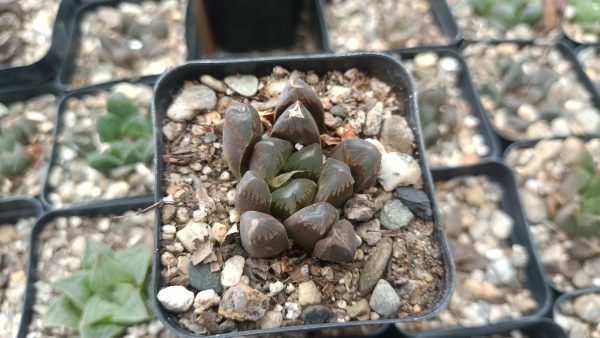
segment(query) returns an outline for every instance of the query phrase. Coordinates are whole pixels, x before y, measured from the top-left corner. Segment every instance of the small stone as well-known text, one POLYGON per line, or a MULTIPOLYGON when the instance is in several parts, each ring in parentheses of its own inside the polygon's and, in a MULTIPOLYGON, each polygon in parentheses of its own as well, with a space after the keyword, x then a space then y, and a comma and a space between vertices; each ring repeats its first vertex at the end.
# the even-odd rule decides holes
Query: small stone
POLYGON ((301 314, 301 308, 300 304, 296 303, 289 302, 285 302, 284 306, 285 310, 285 315, 286 319, 291 320, 293 320, 299 318, 301 314))
POLYGON ((503 256, 499 258, 491 261, 488 265, 486 271, 486 275, 488 279, 493 283, 497 285, 510 285, 516 280, 516 276, 517 272, 512 263, 507 257, 503 256))
POLYGON ((381 211, 379 218, 382 226, 388 229, 393 230, 397 230, 405 226, 410 223, 414 216, 410 210, 401 201, 394 199, 386 202, 381 211))
POLYGON ((225 287, 230 287, 235 285, 240 282, 241 276, 242 276, 245 263, 245 259, 241 256, 233 256, 225 262, 223 269, 221 273, 221 284, 225 287))
POLYGON ((163 126, 162 131, 164 136, 170 141, 172 141, 179 137, 184 130, 184 124, 171 121, 169 122, 163 126))
POLYGON ((321 301, 321 293, 312 280, 299 284, 299 289, 298 296, 300 305, 303 306, 314 304, 319 304, 321 301))
POLYGON ((473 185, 465 190, 465 200, 470 206, 477 207, 481 207, 486 201, 487 200, 485 192, 481 186, 479 185, 473 185))
POLYGON ((220 297, 214 290, 210 289, 208 290, 199 291, 194 300, 194 312, 198 314, 220 303, 220 297))
POLYGON ((598 321, 600 317, 600 293, 590 293, 576 298, 573 304, 573 309, 576 314, 583 320, 589 323, 597 325, 598 321))
POLYGON ((189 268, 190 260, 188 256, 183 255, 177 257, 177 269, 182 273, 188 275, 189 273, 189 268))
POLYGON ((204 222, 207 216, 207 212, 205 210, 197 209, 198 210, 194 210, 192 214, 192 217, 195 222, 204 222))
POLYGON ((346 110, 341 106, 339 105, 335 105, 330 109, 330 113, 335 116, 338 116, 343 118, 348 116, 348 114, 346 110))
POLYGON ((201 83, 202 83, 207 86, 214 90, 222 93, 226 92, 227 88, 224 83, 217 79, 209 75, 202 75, 200 78, 201 83))
POLYGON ((170 286, 160 290, 157 295, 157 298, 162 305, 167 309, 174 312, 184 312, 190 309, 194 301, 194 293, 188 290, 183 286, 178 285, 176 286, 170 286))
POLYGON ((372 136, 378 135, 381 128, 381 124, 383 119, 383 112, 384 106, 382 102, 377 102, 373 108, 367 113, 365 123, 363 128, 363 132, 365 135, 372 136))
POLYGON ((217 102, 217 98, 215 92, 205 85, 193 85, 184 89, 179 96, 177 96, 167 111, 167 116, 174 121, 181 122, 193 119, 200 111, 207 111, 214 108, 217 102))
POLYGON ((334 104, 342 103, 344 101, 351 95, 352 91, 352 89, 350 88, 337 85, 335 85, 330 88, 329 92, 329 96, 331 100, 334 104))
POLYGON ((259 82, 257 77, 253 75, 236 75, 232 76, 228 76, 224 78, 224 81, 227 86, 239 94, 243 96, 249 97, 253 96, 257 93, 258 87, 259 82))
POLYGON ((536 195, 527 191, 521 191, 523 206, 525 210, 527 217, 530 222, 536 224, 548 218, 547 213, 544 201, 536 195))
POLYGON ((368 199, 366 195, 358 194, 351 198, 347 201, 344 207, 344 214, 347 219, 354 221, 367 221, 373 218, 375 212, 376 206, 373 202, 368 199))
POLYGON ((167 224, 170 223, 175 214, 176 208, 176 206, 171 204, 165 204, 162 209, 162 217, 161 219, 163 224, 167 224))
POLYGON ((421 190, 416 189, 412 187, 399 187, 394 190, 394 195, 400 199, 405 206, 406 206, 415 214, 420 218, 425 219, 429 219, 432 217, 432 213, 431 204, 429 198, 425 192, 421 190))
POLYGON ((470 294, 472 300, 482 299, 489 302, 497 302, 502 300, 505 295, 503 291, 492 284, 488 281, 481 281, 469 278, 467 278, 462 285, 464 285, 465 290, 470 294))
POLYGON ((518 268, 522 268, 526 266, 527 266, 529 259, 529 255, 527 250, 523 245, 517 244, 513 244, 512 247, 511 260, 514 266, 518 268))
POLYGON ((269 285, 269 296, 274 296, 280 293, 284 288, 284 284, 280 281, 275 281, 277 282, 271 283, 269 285))
POLYGON ((381 166, 378 178, 380 183, 386 191, 391 191, 400 186, 407 186, 412 185, 418 188, 422 186, 421 170, 416 160, 412 157, 405 153, 391 152, 382 155, 381 166))
POLYGON ((241 321, 257 321, 265 315, 269 306, 269 297, 266 295, 244 284, 240 283, 226 290, 222 297, 219 308, 218 314, 230 319, 241 321))
POLYGON ((176 210, 175 219, 177 222, 182 223, 187 223, 189 220, 189 216, 188 211, 186 207, 178 207, 176 210))
POLYGON ((224 333, 228 333, 237 330, 237 322, 233 320, 228 319, 219 324, 216 333, 220 334, 224 333))
POLYGON ((361 224, 357 228, 357 235, 369 245, 372 246, 376 245, 380 241, 382 237, 380 230, 380 222, 377 218, 361 224))
POLYGON ((414 134, 407 121, 404 117, 397 115, 392 115, 387 118, 385 118, 382 125, 379 140, 389 152, 411 153, 415 142, 414 134))
POLYGON ((392 252, 392 239, 388 237, 381 239, 365 263, 360 273, 359 284, 359 291, 361 295, 366 295, 371 292, 377 283, 377 282, 383 275, 387 267, 388 262, 392 252))
POLYGON ((355 304, 349 306, 347 311, 348 315, 352 318, 355 318, 364 316, 368 316, 370 313, 370 308, 369 303, 366 299, 362 299, 355 304))
POLYGON ((512 232, 513 226, 513 221, 511 217, 502 210, 495 210, 490 217, 490 222, 489 227, 491 227, 492 234, 497 238, 501 240, 505 240, 509 238, 512 232))
POLYGON ((181 229, 176 233, 176 237, 183 245, 188 252, 194 252, 194 239, 202 239, 209 236, 208 228, 208 224, 191 221, 186 226, 181 229))
POLYGON ((295 290, 295 286, 291 283, 289 283, 286 287, 286 293, 290 294, 294 292, 295 290))
POLYGON ((382 279, 380 279, 374 289, 369 302, 369 305, 372 310, 383 316, 388 317, 393 315, 397 311, 400 306, 400 299, 393 287, 386 281, 382 279))
POLYGON ((575 286, 576 287, 581 289, 585 288, 590 287, 593 285, 590 276, 582 269, 578 269, 574 274, 572 278, 572 281, 575 286))
POLYGON ((215 240, 220 243, 223 243, 224 240, 229 229, 228 230, 227 226, 221 223, 214 223, 211 228, 212 234, 215 240))
POLYGON ((202 291, 212 289, 219 294, 222 291, 223 287, 221 283, 220 273, 218 271, 212 272, 211 269, 210 264, 205 264, 201 263, 197 265, 190 264, 188 268, 189 274, 190 285, 198 291, 202 291))
POLYGON ((261 329, 274 328, 280 327, 282 325, 283 319, 282 313, 277 311, 269 311, 259 320, 259 325, 261 329))
POLYGON ((314 324, 318 324, 327 322, 327 321, 331 315, 331 312, 329 308, 321 305, 311 305, 306 308, 302 313, 301 318, 304 322, 305 325, 314 324))

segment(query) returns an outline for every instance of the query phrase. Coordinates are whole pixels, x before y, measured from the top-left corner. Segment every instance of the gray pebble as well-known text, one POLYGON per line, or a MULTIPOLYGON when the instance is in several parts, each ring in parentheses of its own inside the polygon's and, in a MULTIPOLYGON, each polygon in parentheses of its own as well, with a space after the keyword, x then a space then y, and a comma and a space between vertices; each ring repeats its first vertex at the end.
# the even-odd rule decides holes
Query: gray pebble
POLYGON ((225 77, 224 81, 227 86, 239 94, 243 96, 250 97, 256 94, 258 89, 259 82, 257 77, 253 75, 236 75, 234 76, 229 76, 225 77))
POLYGON ((306 307, 302 313, 301 318, 304 322, 304 324, 317 324, 324 323, 328 320, 331 315, 331 311, 327 307, 320 305, 311 305, 306 307))
POLYGON ((381 225, 386 228, 392 230, 396 230, 401 228, 405 226, 410 223, 414 216, 410 210, 401 201, 397 200, 389 200, 383 207, 381 211, 380 216, 381 225))
POLYGON ((400 306, 400 299, 394 289, 386 280, 380 279, 374 289, 370 299, 369 304, 372 310, 383 316, 388 317, 393 315, 397 311, 400 306))
POLYGON ((392 239, 388 237, 381 239, 365 263, 360 273, 359 284, 359 294, 366 295, 371 292, 377 283, 378 280, 383 276, 392 252, 392 239))
POLYGON ((211 272, 210 264, 202 264, 194 265, 190 263, 188 270, 189 270, 189 278, 191 286, 200 291, 212 289, 216 292, 219 293, 224 289, 221 283, 219 271, 211 272))

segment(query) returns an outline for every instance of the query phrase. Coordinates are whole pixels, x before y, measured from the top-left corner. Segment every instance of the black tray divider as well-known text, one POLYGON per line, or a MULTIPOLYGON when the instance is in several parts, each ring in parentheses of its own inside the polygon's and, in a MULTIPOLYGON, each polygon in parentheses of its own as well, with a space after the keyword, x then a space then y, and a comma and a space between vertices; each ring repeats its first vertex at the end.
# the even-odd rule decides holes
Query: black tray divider
MULTIPOLYGON (((162 136, 161 127, 166 110, 179 90, 183 81, 196 79, 203 74, 208 74, 216 78, 221 78, 227 75, 239 73, 253 74, 259 76, 270 74, 273 67, 277 65, 285 68, 303 71, 311 70, 318 73, 334 70, 342 70, 359 67, 370 75, 385 81, 392 85, 393 90, 402 89, 397 82, 402 82, 408 95, 408 121, 415 130, 419 155, 423 154, 424 146, 419 124, 418 108, 410 74, 396 61, 387 55, 372 53, 348 53, 335 55, 320 54, 305 56, 266 57, 230 60, 210 60, 190 62, 175 68, 161 76, 155 84, 154 99, 152 104, 155 144, 154 170, 156 175, 155 192, 155 202, 161 201, 164 196, 162 179, 166 164, 160 158, 165 146, 162 136)), ((432 197, 435 224, 434 235, 441 245, 446 272, 443 289, 438 302, 431 310, 419 316, 399 319, 383 319, 367 321, 357 321, 342 323, 330 323, 292 327, 284 327, 223 334, 220 338, 258 334, 263 335, 274 333, 282 333, 300 329, 307 330, 346 327, 377 324, 387 324, 422 320, 436 315, 447 305, 454 288, 454 265, 443 230, 435 201, 432 182, 426 158, 421 155, 420 164, 425 184, 424 190, 432 197)), ((153 302, 159 318, 163 324, 175 333, 183 337, 200 337, 178 325, 157 300, 155 296, 162 286, 160 256, 161 209, 156 208, 157 216, 155 226, 155 253, 153 259, 153 302)))
MULTIPOLYGON (((52 147, 50 159, 44 171, 41 190, 39 197, 44 207, 49 210, 55 209, 54 205, 51 204, 47 197, 52 190, 48 181, 52 168, 56 162, 58 147, 60 143, 58 139, 62 131, 63 120, 63 114, 67 103, 70 98, 78 98, 98 92, 110 90, 114 86, 119 83, 142 84, 153 86, 158 76, 147 76, 134 81, 128 80, 118 80, 69 91, 62 95, 58 102, 57 111, 53 136, 52 147)), ((98 200, 79 204, 74 204, 69 207, 75 207, 81 205, 93 204, 97 202, 105 202, 111 200, 98 200)), ((118 198, 114 200, 125 200, 135 196, 118 198)))

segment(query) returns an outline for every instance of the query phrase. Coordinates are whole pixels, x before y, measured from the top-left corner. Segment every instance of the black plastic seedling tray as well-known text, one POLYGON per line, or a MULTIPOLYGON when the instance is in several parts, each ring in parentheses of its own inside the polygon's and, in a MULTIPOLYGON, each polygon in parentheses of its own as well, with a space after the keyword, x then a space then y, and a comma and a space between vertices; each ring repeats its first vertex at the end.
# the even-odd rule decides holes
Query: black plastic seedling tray
MULTIPOLYGON (((434 17, 434 21, 439 27, 442 32, 448 39, 448 44, 432 46, 430 47, 457 47, 462 40, 462 34, 453 18, 446 0, 430 0, 431 7, 431 11, 434 17)), ((318 6, 319 19, 324 28, 324 32, 323 37, 326 50, 330 52, 336 52, 335 48, 331 45, 329 31, 330 33, 326 12, 326 8, 330 0, 319 0, 320 6, 318 6)), ((405 48, 392 48, 383 52, 387 52, 396 53, 421 48, 422 46, 417 47, 405 48)))
POLYGON ((512 233, 508 240, 508 244, 519 244, 525 247, 529 258, 529 262, 525 270, 525 286, 531 293, 537 304, 536 310, 519 319, 509 319, 488 326, 460 327, 422 331, 404 331, 408 336, 421 338, 446 337, 467 337, 480 335, 480 331, 492 326, 509 325, 513 323, 523 322, 543 316, 550 310, 552 303, 552 295, 546 282, 544 273, 522 208, 520 204, 516 181, 510 168, 501 162, 490 160, 486 160, 481 163, 469 166, 436 170, 432 170, 434 181, 444 181, 459 177, 484 175, 499 185, 503 190, 502 198, 500 202, 501 209, 509 215, 514 223, 512 233))
MULTIPOLYGON (((540 140, 532 140, 528 141, 515 142, 506 148, 503 154, 503 158, 505 163, 508 155, 512 150, 528 148, 534 147, 540 140)), ((565 293, 565 291, 557 287, 552 280, 544 271, 543 265, 541 265, 544 275, 546 282, 550 287, 556 297, 561 295, 565 293)), ((593 136, 590 135, 586 136, 575 136, 585 142, 586 142, 592 139, 600 138, 600 134, 593 136)), ((554 137, 546 140, 565 140, 567 137, 554 137)), ((518 203, 521 210, 524 210, 523 204, 521 202, 519 197, 518 203)), ((523 215, 529 225, 525 212, 523 215)), ((519 192, 518 185, 517 187, 517 192, 519 192)), ((535 248, 536 253, 538 248, 535 248)))
MULTIPOLYGON (((63 93, 55 84, 47 82, 47 83, 38 85, 28 86, 18 86, 8 87, 0 89, 0 102, 6 105, 16 102, 28 100, 37 96, 47 94, 52 94, 56 96, 56 103, 58 103, 62 97, 63 93)), ((46 179, 46 168, 39 171, 40 179, 40 186, 37 195, 31 197, 39 197, 42 191, 42 184, 46 179)), ((0 195, 0 201, 13 198, 9 195, 0 195)), ((54 122, 56 127, 56 119, 52 122, 54 122)), ((57 130, 54 127, 53 133, 57 130)))
POLYGON ((95 203, 89 204, 83 207, 74 207, 51 211, 46 213, 38 219, 34 226, 31 234, 28 255, 29 253, 29 260, 26 289, 21 321, 17 338, 24 338, 27 336, 33 313, 32 313, 36 295, 35 284, 37 280, 38 249, 40 244, 39 236, 44 231, 45 225, 57 217, 80 216, 87 216, 91 217, 101 215, 108 215, 119 214, 129 210, 134 211, 145 208, 152 205, 152 195, 143 196, 108 202, 95 203))
MULTIPOLYGON (((392 55, 400 57, 402 59, 413 59, 418 54, 428 52, 433 52, 440 56, 451 57, 459 63, 460 69, 460 73, 457 87, 460 89, 462 97, 468 102, 472 115, 479 119, 480 123, 477 131, 484 137, 485 143, 489 148, 489 154, 481 157, 481 160, 488 159, 500 158, 501 154, 496 133, 493 130, 489 120, 481 110, 473 85, 471 81, 468 68, 462 55, 453 49, 448 48, 426 47, 422 47, 409 50, 392 53, 392 55)), ((443 167, 430 166, 432 170, 443 169, 443 167)))
MULTIPOLYGON (((571 47, 562 42, 558 42, 550 48, 557 48, 566 60, 571 63, 573 71, 575 71, 579 80, 584 86, 586 90, 590 93, 593 104, 596 108, 600 109, 600 96, 594 85, 584 72, 575 55, 571 47)), ((492 129, 499 139, 500 151, 504 152, 512 143, 529 141, 532 139, 514 139, 505 135, 495 127, 489 115, 482 105, 479 99, 477 101, 479 108, 485 114, 482 114, 487 120, 492 129)), ((497 45, 503 43, 512 43, 516 44, 521 48, 536 45, 533 43, 524 41, 500 40, 495 41, 483 42, 488 45, 497 45)), ((480 95, 476 84, 472 87, 474 88, 478 99, 480 95)), ((535 139, 531 141, 536 141, 540 139, 535 139)), ((470 45, 468 43, 463 46, 470 45)))
MULTIPOLYGON (((58 66, 57 79, 58 83, 63 87, 67 89, 72 89, 69 83, 75 72, 76 66, 76 60, 80 46, 81 36, 81 24, 86 14, 100 7, 115 7, 122 3, 139 3, 141 0, 99 0, 95 1, 75 0, 71 1, 77 1, 82 3, 75 12, 70 14, 74 17, 72 27, 69 31, 69 34, 64 36, 62 41, 66 41, 63 49, 65 49, 64 56, 55 62, 58 66)), ((190 0, 186 8, 184 25, 185 29, 185 34, 184 41, 186 45, 187 54, 185 59, 188 60, 194 56, 190 54, 191 46, 189 45, 192 41, 188 36, 192 27, 189 19, 191 3, 196 0, 190 0)), ((128 78, 119 78, 103 83, 113 83, 125 80, 136 80, 142 78, 155 76, 160 74, 148 74, 146 75, 128 78)), ((98 83, 88 83, 81 88, 93 87, 98 85, 98 83)), ((150 0, 154 2, 159 0, 150 0)))
MULTIPOLYGON (((295 41, 300 21, 300 12, 305 11, 309 14, 311 23, 311 36, 315 39, 319 51, 325 50, 324 39, 324 28, 318 16, 318 0, 292 0, 288 1, 272 0, 262 0, 258 1, 240 0, 223 1, 217 0, 209 0, 203 2, 206 15, 214 41, 215 47, 222 49, 225 57, 242 57, 251 53, 268 53, 272 50, 284 50, 292 46, 295 41)), ((205 43, 199 35, 195 28, 200 19, 192 12, 195 6, 191 5, 189 19, 191 21, 189 30, 190 44, 194 46, 190 51, 195 59, 212 56, 207 54, 205 43)), ((306 51, 298 50, 292 50, 288 53, 306 53, 306 51)))
POLYGON ((594 94, 600 97, 600 82, 596 83, 585 73, 585 68, 583 64, 581 63, 580 54, 583 50, 591 49, 595 50, 596 54, 600 59, 600 42, 599 44, 589 45, 581 45, 575 48, 573 52, 576 57, 578 65, 584 73, 585 77, 590 81, 593 87, 595 93, 594 94))
POLYGON ((59 6, 55 20, 52 33, 51 44, 47 53, 39 60, 28 65, 18 66, 7 68, 0 68, 0 87, 5 86, 27 85, 38 84, 52 80, 57 76, 61 62, 66 57, 67 51, 64 44, 68 39, 74 23, 73 17, 79 5, 76 0, 63 0, 59 6))
MULTIPOLYGON (((52 192, 52 188, 49 184, 48 179, 55 164, 56 164, 58 148, 60 144, 61 133, 63 132, 63 124, 64 111, 66 110, 69 99, 74 98, 78 98, 104 91, 107 91, 117 84, 122 83, 153 85, 157 78, 157 76, 147 76, 135 81, 129 81, 125 80, 119 81, 113 81, 84 88, 68 92, 68 93, 60 98, 57 107, 56 121, 53 138, 52 149, 50 159, 44 173, 40 195, 39 198, 46 209, 53 209, 54 207, 48 198, 48 194, 52 192)), ((83 203, 79 205, 89 204, 93 204, 97 202, 105 202, 108 200, 95 200, 95 201, 83 203)), ((122 197, 114 200, 126 200, 132 197, 122 197)), ((78 206, 75 204, 71 206, 78 206)))
MULTIPOLYGON (((336 55, 315 55, 300 57, 274 57, 232 60, 211 60, 190 62, 175 68, 161 76, 156 83, 152 108, 154 120, 155 154, 155 173, 156 177, 155 200, 159 202, 164 196, 163 176, 166 165, 161 156, 164 152, 165 146, 161 131, 162 123, 168 108, 185 81, 196 81, 202 75, 207 74, 219 79, 234 74, 250 74, 261 76, 270 74, 274 66, 280 66, 290 70, 308 71, 312 70, 319 75, 332 70, 344 71, 352 68, 356 68, 391 85, 392 90, 407 98, 408 116, 409 124, 415 132, 418 154, 424 154, 424 147, 420 129, 415 92, 408 72, 396 61, 390 57, 382 54, 349 53, 336 55)), ((447 304, 454 288, 454 268, 433 196, 433 186, 426 159, 421 155, 420 164, 424 179, 424 190, 431 198, 434 211, 434 235, 441 247, 446 273, 438 304, 420 316, 397 319, 382 319, 370 321, 357 321, 342 323, 330 323, 256 330, 219 335, 219 337, 228 337, 266 334, 348 327, 363 325, 376 325, 416 321, 431 317, 440 312, 447 304)), ((159 317, 163 324, 180 336, 189 337, 201 337, 181 327, 174 318, 156 299, 156 295, 163 285, 160 258, 161 209, 158 207, 155 228, 155 251, 153 265, 153 300, 159 317)))
POLYGON ((588 294, 600 294, 600 287, 596 287, 594 288, 590 288, 578 290, 573 291, 565 293, 556 299, 554 303, 552 316, 555 317, 556 313, 560 313, 558 309, 564 302, 574 300, 574 298, 588 294))

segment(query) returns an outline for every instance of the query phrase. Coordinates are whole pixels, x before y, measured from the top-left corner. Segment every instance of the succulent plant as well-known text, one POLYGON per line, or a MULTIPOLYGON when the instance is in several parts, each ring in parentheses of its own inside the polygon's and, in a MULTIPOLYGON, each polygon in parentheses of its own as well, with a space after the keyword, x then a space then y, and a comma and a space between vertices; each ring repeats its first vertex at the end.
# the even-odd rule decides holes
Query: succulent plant
POLYGON ((153 152, 151 137, 152 127, 150 117, 142 115, 134 103, 123 94, 118 92, 110 95, 107 101, 107 113, 98 117, 96 123, 96 129, 101 142, 108 144, 108 148, 101 152, 95 151, 88 154, 87 158, 89 165, 107 176, 112 170, 121 166, 141 162, 148 163, 152 160, 153 152))
POLYGON ((508 0, 504 1, 486 0, 469 0, 474 11, 475 15, 488 18, 497 28, 504 31, 514 27, 518 24, 523 23, 531 27, 537 25, 540 21, 542 17, 542 9, 540 5, 534 1, 524 0, 508 0))
POLYGON ((594 236, 600 234, 600 174, 596 172, 593 158, 588 151, 584 147, 578 160, 572 165, 570 174, 568 174, 560 188, 561 196, 564 202, 563 206, 559 209, 554 218, 555 222, 573 238, 588 236, 594 236))
POLYGON ((30 136, 34 133, 34 128, 32 124, 27 121, 18 121, 20 122, 0 127, 0 178, 11 176, 20 175, 32 165, 34 161, 34 157, 28 149, 29 141, 30 136))
POLYGON ((352 262, 357 248, 356 234, 352 225, 346 220, 340 220, 339 210, 353 194, 375 184, 382 156, 375 146, 361 139, 345 139, 332 151, 331 156, 324 161, 319 132, 323 122, 323 108, 320 100, 314 91, 299 78, 291 78, 278 99, 275 115, 275 121, 268 137, 263 137, 263 131, 257 111, 247 104, 235 104, 226 109, 223 130, 223 156, 232 172, 240 178, 236 191, 235 206, 242 215, 240 219, 240 233, 243 247, 250 255, 258 257, 271 257, 281 253, 288 248, 288 236, 296 244, 321 259, 339 262, 352 262))
POLYGON ((115 252, 103 243, 87 240, 80 269, 72 274, 55 282, 53 287, 61 293, 53 299, 43 319, 45 325, 72 329, 77 331, 82 338, 94 338, 98 337, 109 338, 119 336, 127 326, 147 321, 153 317, 148 309, 147 282, 147 275, 151 259, 151 248, 145 244, 140 244, 121 251, 115 252))
POLYGON ((582 26, 584 30, 588 33, 593 34, 600 34, 600 26, 599 22, 600 14, 600 7, 597 2, 593 1, 585 0, 570 0, 569 2, 570 6, 572 6, 574 14, 573 21, 582 26))
POLYGON ((23 14, 18 0, 6 0, 0 2, 0 64, 8 63, 20 54, 23 48, 23 43, 17 34, 22 28, 23 14))

